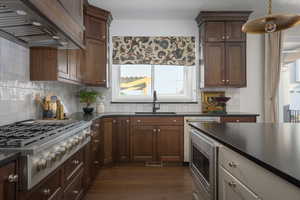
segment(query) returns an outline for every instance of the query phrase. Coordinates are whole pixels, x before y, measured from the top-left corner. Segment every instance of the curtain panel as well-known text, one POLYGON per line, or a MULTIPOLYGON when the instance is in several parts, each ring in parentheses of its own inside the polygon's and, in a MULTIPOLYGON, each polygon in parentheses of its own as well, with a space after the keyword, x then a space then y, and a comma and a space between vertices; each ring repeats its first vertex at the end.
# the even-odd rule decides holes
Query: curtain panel
POLYGON ((265 94, 264 100, 265 118, 265 122, 269 122, 273 123, 278 122, 279 115, 278 106, 278 97, 277 97, 279 85, 281 68, 282 64, 282 51, 283 39, 282 32, 275 32, 277 33, 265 34, 265 60, 264 89, 264 96, 265 94))
POLYGON ((175 36, 167 37, 125 37, 113 36, 112 40, 113 42, 113 63, 118 65, 123 64, 133 64, 137 65, 139 64, 162 65, 168 65, 191 66, 195 66, 195 37, 179 37, 175 36))

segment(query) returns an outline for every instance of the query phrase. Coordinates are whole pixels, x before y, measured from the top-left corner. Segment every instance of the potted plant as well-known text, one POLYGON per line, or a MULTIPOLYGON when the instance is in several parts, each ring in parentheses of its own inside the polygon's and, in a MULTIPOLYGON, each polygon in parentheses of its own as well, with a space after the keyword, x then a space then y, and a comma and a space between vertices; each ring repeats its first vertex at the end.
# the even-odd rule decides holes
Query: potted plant
POLYGON ((94 108, 89 106, 92 106, 90 105, 96 102, 97 98, 97 97, 101 96, 99 92, 92 90, 81 90, 79 93, 80 102, 83 103, 85 103, 86 107, 83 107, 83 112, 86 114, 91 114, 93 112, 94 108))

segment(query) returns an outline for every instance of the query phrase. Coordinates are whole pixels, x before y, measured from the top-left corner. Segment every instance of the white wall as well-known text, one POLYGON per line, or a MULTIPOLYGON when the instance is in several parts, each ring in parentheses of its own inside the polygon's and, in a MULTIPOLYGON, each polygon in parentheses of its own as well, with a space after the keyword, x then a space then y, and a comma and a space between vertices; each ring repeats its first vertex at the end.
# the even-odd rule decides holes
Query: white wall
POLYGON ((263 107, 264 91, 263 87, 264 83, 263 84, 264 70, 264 37, 261 35, 254 35, 248 34, 247 39, 247 88, 240 88, 240 111, 243 112, 257 113, 261 115, 259 121, 263 121, 263 107))
MULTIPOLYGON (((247 71, 248 87, 241 89, 228 89, 224 88, 210 89, 208 90, 226 91, 226 95, 232 98, 228 103, 227 108, 228 112, 240 112, 257 113, 262 115, 263 89, 262 84, 264 60, 264 54, 263 37, 255 35, 248 35, 247 60, 247 71)), ((196 54, 197 66, 198 68, 199 54, 199 49, 197 44, 199 44, 199 31, 196 22, 193 20, 140 20, 113 20, 111 27, 111 36, 190 36, 194 36, 196 39, 196 54)), ((151 109, 151 105, 144 105, 140 104, 136 105, 128 104, 110 104, 111 98, 111 90, 99 89, 105 94, 106 98, 105 104, 108 111, 142 111, 151 109)), ((200 104, 185 104, 187 105, 178 104, 162 105, 162 110, 165 111, 188 112, 196 112, 201 111, 201 100, 199 99, 200 104)), ((198 92, 200 97, 201 89, 198 92)))

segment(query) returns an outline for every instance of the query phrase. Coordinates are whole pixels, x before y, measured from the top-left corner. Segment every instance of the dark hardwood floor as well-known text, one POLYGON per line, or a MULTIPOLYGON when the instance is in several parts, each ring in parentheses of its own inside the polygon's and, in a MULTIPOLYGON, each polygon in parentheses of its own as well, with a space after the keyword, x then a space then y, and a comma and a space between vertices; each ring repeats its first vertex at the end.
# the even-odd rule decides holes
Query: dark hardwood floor
POLYGON ((191 176, 188 167, 175 166, 163 167, 128 166, 117 166, 110 168, 102 169, 87 194, 84 200, 191 200, 192 198, 193 185, 191 176))

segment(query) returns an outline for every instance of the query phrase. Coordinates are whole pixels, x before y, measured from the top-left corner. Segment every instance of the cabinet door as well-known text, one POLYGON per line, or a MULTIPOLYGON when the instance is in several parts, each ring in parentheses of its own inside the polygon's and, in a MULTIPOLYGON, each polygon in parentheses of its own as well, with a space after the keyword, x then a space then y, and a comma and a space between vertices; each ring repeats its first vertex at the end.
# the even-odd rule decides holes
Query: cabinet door
POLYGON ((207 22, 205 25, 205 38, 206 42, 220 42, 225 40, 225 22, 207 22))
POLYGON ((58 75, 60 78, 69 79, 70 77, 70 73, 68 65, 68 50, 64 49, 61 49, 57 50, 57 57, 58 71, 58 75))
POLYGON ((85 18, 86 32, 86 37, 93 39, 100 40, 105 42, 106 40, 106 34, 107 32, 106 27, 106 23, 105 21, 98 18, 87 15, 85 18))
POLYGON ((130 145, 129 147, 130 141, 130 122, 129 118, 118 118, 117 121, 115 131, 115 139, 116 157, 116 161, 120 162, 129 161, 130 159, 130 145))
POLYGON ((159 161, 174 161, 179 162, 183 161, 183 126, 159 126, 157 130, 157 157, 159 161))
POLYGON ((86 45, 85 66, 84 68, 85 72, 85 82, 88 84, 94 85, 98 85, 102 86, 106 84, 106 60, 107 62, 106 53, 106 43, 104 42, 92 39, 87 39, 86 41, 86 45))
POLYGON ((241 21, 234 21, 232 22, 226 22, 226 41, 245 41, 246 39, 246 35, 243 31, 242 33, 242 27, 245 22, 241 21))
POLYGON ((156 133, 155 135, 156 127, 154 126, 150 126, 145 125, 141 126, 135 126, 131 134, 131 159, 134 161, 154 161, 156 160, 155 156, 156 148, 156 133))
POLYGON ((225 168, 219 167, 219 199, 222 200, 258 200, 258 196, 256 195, 244 185, 241 183, 224 169, 225 168))
POLYGON ((229 42, 227 43, 226 44, 226 83, 228 86, 237 87, 242 87, 246 86, 246 47, 244 42, 229 42))
POLYGON ((16 200, 17 188, 17 184, 18 180, 11 182, 8 180, 9 176, 13 176, 16 175, 16 166, 15 162, 13 162, 0 168, 0 200, 16 200))
POLYGON ((69 79, 72 80, 76 81, 77 79, 77 50, 71 49, 69 50, 68 51, 68 63, 69 75, 69 79))
POLYGON ((205 60, 205 86, 208 87, 212 87, 225 86, 225 44, 223 43, 206 43, 205 46, 204 58, 205 60))
POLYGON ((256 120, 256 117, 255 116, 253 117, 221 117, 221 122, 238 122, 236 123, 241 122, 254 122, 255 124, 256 120))
POLYGON ((113 122, 111 118, 104 118, 102 122, 102 129, 103 133, 102 134, 104 138, 103 141, 103 161, 104 164, 109 164, 113 162, 113 122))
POLYGON ((83 170, 81 170, 76 177, 72 183, 65 189, 64 194, 64 200, 80 200, 83 196, 84 187, 83 176, 83 170))
POLYGON ((77 52, 77 56, 76 59, 77 57, 76 68, 76 75, 77 77, 76 76, 77 81, 81 82, 83 77, 82 69, 84 61, 84 59, 83 50, 79 49, 75 52, 77 52))

